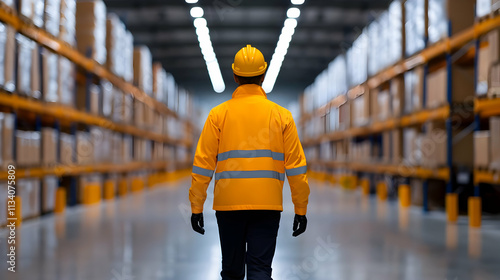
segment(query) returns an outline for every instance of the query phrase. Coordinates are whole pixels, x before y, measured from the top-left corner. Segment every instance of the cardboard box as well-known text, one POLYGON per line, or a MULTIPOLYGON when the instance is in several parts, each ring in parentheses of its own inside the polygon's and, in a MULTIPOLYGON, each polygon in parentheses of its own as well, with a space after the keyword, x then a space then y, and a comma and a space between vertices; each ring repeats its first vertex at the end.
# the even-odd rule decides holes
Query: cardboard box
POLYGON ((44 18, 45 26, 45 30, 49 33, 56 37, 59 35, 60 25, 60 20, 61 16, 60 12, 61 6, 61 0, 45 0, 44 18))
POLYGON ((427 99, 425 104, 426 108, 436 108, 441 106, 447 104, 447 82, 448 72, 446 68, 442 68, 432 73, 429 73, 427 77, 427 99))
POLYGON ((82 53, 87 54, 99 63, 104 65, 106 62, 107 53, 106 46, 106 7, 103 1, 97 0, 90 0, 88 1, 77 1, 76 10, 76 41, 78 50, 82 53))
POLYGON ((60 9, 60 26, 59 39, 67 43, 71 46, 76 46, 76 0, 60 0, 61 4, 60 9))
POLYGON ((370 118, 370 104, 369 100, 370 96, 369 94, 363 94, 363 95, 356 97, 353 101, 352 99, 353 109, 353 125, 358 127, 368 125, 370 118))
POLYGON ((500 97, 500 62, 495 63, 497 64, 492 65, 490 72, 489 79, 489 84, 490 86, 488 92, 488 96, 491 98, 496 98, 500 97))
POLYGON ((427 12, 428 18, 428 33, 429 43, 432 44, 437 42, 444 38, 455 35, 468 28, 473 26, 475 18, 475 1, 465 0, 428 0, 428 6, 427 12), (448 33, 451 29, 451 34, 448 33))
POLYGON ((382 91, 377 94, 378 105, 378 114, 377 116, 379 120, 385 120, 391 117, 392 117, 390 93, 389 91, 382 91))
POLYGON ((402 161, 403 157, 403 153, 402 148, 403 147, 401 131, 400 129, 396 129, 396 130, 391 131, 391 136, 392 140, 391 145, 391 150, 392 164, 396 165, 400 165, 402 161))
POLYGON ((42 49, 42 66, 43 72, 42 70, 43 80, 43 97, 46 102, 59 102, 58 87, 58 55, 55 54, 46 49, 42 49))
POLYGON ((42 72, 41 64, 42 56, 41 51, 42 53, 42 47, 35 45, 35 47, 33 51, 32 60, 32 65, 31 69, 32 73, 31 76, 31 96, 37 99, 41 99, 42 95, 42 75, 41 70, 42 72))
POLYGON ((11 7, 12 8, 16 8, 15 5, 15 1, 13 0, 1 0, 0 2, 7 6, 11 7))
POLYGON ((36 26, 39 27, 43 27, 44 19, 44 0, 18 0, 18 10, 21 16, 30 21, 36 26))
POLYGON ((390 97, 392 100, 392 113, 394 117, 398 117, 401 116, 404 110, 404 98, 405 94, 404 79, 401 75, 391 80, 390 89, 390 97))
POLYGON ((0 113, 0 119, 2 124, 1 129, 1 134, 2 154, 1 152, 2 160, 2 166, 4 170, 10 164, 14 163, 13 153, 14 149, 14 136, 15 118, 13 114, 0 113))
POLYGON ((146 105, 140 101, 134 99, 133 104, 134 102, 134 109, 133 114, 134 124, 137 126, 142 127, 146 125, 145 118, 146 114, 145 113, 145 109, 146 105))
POLYGON ((124 48, 124 44, 126 34, 126 30, 125 26, 122 22, 117 15, 112 13, 107 15, 106 26, 107 26, 106 37, 106 44, 107 52, 106 67, 113 73, 120 77, 124 77, 125 68, 123 63, 125 60, 124 48))
POLYGON ((14 65, 15 67, 15 49, 16 43, 15 30, 11 27, 0 22, 0 55, 0 75, 0 86, 7 91, 12 92, 15 90, 14 65))
POLYGON ((133 60, 134 70, 134 84, 147 94, 152 96, 153 88, 153 77, 152 73, 153 69, 152 64, 152 56, 150 50, 145 46, 139 46, 134 49, 134 56, 133 60))
POLYGON ((42 144, 42 164, 45 166, 56 166, 58 161, 57 158, 57 131, 52 128, 45 127, 41 129, 42 140, 41 138, 42 144))
POLYGON ((423 107, 423 100, 424 78, 424 70, 422 66, 419 66, 412 70, 405 73, 404 77, 405 91, 404 113, 408 114, 417 111, 421 110, 423 107))
POLYGON ((86 85, 80 85, 78 86, 76 103, 77 109, 83 111, 96 115, 100 115, 101 109, 101 88, 97 85, 91 84, 87 91, 86 85))
POLYGON ((32 92, 33 56, 36 45, 33 41, 24 36, 20 34, 16 34, 17 48, 17 93, 29 96, 32 96, 32 92))
POLYGON ((89 165, 93 163, 94 163, 94 143, 92 143, 92 139, 90 133, 88 132, 78 131, 76 134, 76 160, 77 164, 84 165, 89 165))
POLYGON ((490 120, 490 136, 491 160, 490 169, 497 171, 499 171, 500 169, 500 144, 499 146, 500 140, 500 117, 491 117, 490 120))
POLYGON ((474 167, 476 168, 485 169, 489 167, 490 163, 490 156, 491 152, 490 147, 490 131, 475 131, 474 134, 474 167))
POLYGON ((392 138, 391 140, 392 133, 389 131, 387 131, 382 133, 382 149, 383 153, 382 157, 382 161, 384 164, 388 164, 391 163, 391 155, 392 151, 391 144, 392 138))
POLYGON ((16 195, 20 197, 22 202, 22 208, 21 210, 22 214, 22 218, 25 219, 32 218, 40 215, 40 190, 41 188, 39 179, 19 179, 17 182, 16 195))
POLYGON ((25 167, 30 167, 39 166, 41 162, 41 138, 39 132, 26 131, 16 130, 16 144, 17 166, 22 168, 25 167))
POLYGON ((133 159, 133 140, 132 136, 128 135, 124 135, 122 141, 123 141, 122 150, 122 154, 121 156, 123 163, 127 163, 132 161, 133 159))
POLYGON ((134 77, 134 68, 133 64, 134 50, 134 39, 132 34, 130 31, 126 31, 126 34, 124 38, 123 48, 124 56, 123 62, 124 64, 124 80, 130 83, 133 83, 134 77))
POLYGON ((105 117, 111 117, 113 112, 113 102, 114 96, 113 85, 109 82, 105 80, 101 80, 102 101, 102 115, 105 117))
POLYGON ((167 90, 166 83, 167 75, 161 64, 157 62, 153 64, 153 97, 157 100, 161 102, 166 104, 167 102, 167 90))
POLYGON ((75 107, 75 67, 73 63, 67 59, 63 57, 59 57, 58 62, 58 99, 61 104, 67 105, 71 107, 75 107))
POLYGON ((58 179, 57 177, 53 176, 48 176, 43 178, 42 185, 42 210, 44 213, 51 212, 54 210, 55 206, 55 202, 56 192, 59 184, 58 179))
POLYGON ((416 129, 412 128, 407 128, 403 130, 403 162, 405 166, 418 166, 419 162, 419 158, 417 154, 416 153, 417 149, 416 140, 418 137, 418 133, 416 129))
POLYGON ((74 164, 75 160, 75 153, 74 155, 75 149, 75 139, 72 135, 64 133, 60 133, 60 161, 62 165, 70 165, 74 164))
POLYGON ((405 3, 405 31, 406 53, 407 56, 410 56, 420 51, 425 48, 425 39, 427 35, 426 26, 426 0, 407 0, 405 3))

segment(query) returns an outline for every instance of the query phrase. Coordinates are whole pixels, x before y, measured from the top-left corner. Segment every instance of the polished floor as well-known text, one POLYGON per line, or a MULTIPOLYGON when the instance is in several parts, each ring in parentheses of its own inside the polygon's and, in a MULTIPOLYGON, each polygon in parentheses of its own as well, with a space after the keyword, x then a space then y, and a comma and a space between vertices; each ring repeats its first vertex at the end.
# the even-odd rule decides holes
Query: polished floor
MULTIPOLYGON (((273 274, 274 280, 335 280, 376 280, 479 280, 500 279, 500 221, 490 221, 480 230, 470 230, 463 219, 456 225, 446 225, 443 213, 422 214, 419 208, 401 211, 394 202, 381 203, 373 199, 366 199, 354 192, 347 192, 331 186, 311 180, 311 196, 308 216, 309 226, 305 234, 296 238, 291 237, 293 214, 289 191, 285 192, 285 210, 282 217, 273 274)), ((210 210, 211 200, 207 201, 205 213, 206 234, 202 236, 193 232, 189 226, 190 211, 187 199, 189 180, 180 182, 91 207, 76 207, 68 210, 65 215, 49 216, 24 223, 18 233, 18 265, 16 273, 7 272, 6 255, 6 229, 0 230, 0 279, 45 280, 145 280, 162 279, 213 280, 220 279, 220 251, 214 212, 210 210)))

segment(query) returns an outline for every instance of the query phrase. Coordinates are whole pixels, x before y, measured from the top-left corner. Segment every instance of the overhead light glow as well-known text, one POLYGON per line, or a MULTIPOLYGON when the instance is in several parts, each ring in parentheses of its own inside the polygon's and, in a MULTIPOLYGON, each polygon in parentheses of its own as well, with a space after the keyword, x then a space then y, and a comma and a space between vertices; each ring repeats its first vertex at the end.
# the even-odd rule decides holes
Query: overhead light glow
POLYGON ((287 12, 287 17, 294 19, 292 18, 298 18, 300 15, 300 9, 295 7, 291 7, 293 8, 289 8, 287 12))
POLYGON ((304 0, 291 0, 291 3, 294 5, 301 5, 306 1, 304 0))
POLYGON ((189 4, 193 4, 198 3, 198 0, 185 0, 185 2, 189 4))
MULTIPOLYGON (((283 62, 288 51, 289 46, 296 28, 297 26, 297 20, 293 18, 286 19, 274 53, 271 60, 269 68, 266 74, 265 79, 262 86, 264 90, 269 94, 273 89, 281 68, 283 62)), ((300 16, 300 10, 296 8, 292 8, 288 10, 287 15, 289 17, 296 17, 300 16), (291 9, 296 9, 296 11, 291 9)))
POLYGON ((200 7, 192 7, 190 11, 190 15, 194 18, 199 18, 203 17, 204 13, 203 9, 200 7))
POLYGON ((225 88, 225 85, 213 46, 210 38, 210 34, 206 19, 203 18, 203 9, 199 7, 193 7, 191 10, 191 16, 195 18, 192 24, 195 26, 201 52, 206 63, 208 72, 214 91, 218 93, 224 92, 225 88))

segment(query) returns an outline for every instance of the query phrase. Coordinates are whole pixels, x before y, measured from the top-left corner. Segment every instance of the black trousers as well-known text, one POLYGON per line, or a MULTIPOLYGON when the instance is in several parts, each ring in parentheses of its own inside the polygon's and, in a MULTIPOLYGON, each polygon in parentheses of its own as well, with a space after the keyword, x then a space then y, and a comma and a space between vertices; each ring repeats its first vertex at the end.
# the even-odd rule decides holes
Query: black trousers
POLYGON ((271 276, 272 270, 271 266, 275 251, 277 237, 281 213, 280 211, 255 210, 244 210, 240 211, 217 211, 216 214, 219 232, 222 254, 222 280, 243 280, 245 276, 245 263, 247 267, 247 280, 272 280, 271 276))

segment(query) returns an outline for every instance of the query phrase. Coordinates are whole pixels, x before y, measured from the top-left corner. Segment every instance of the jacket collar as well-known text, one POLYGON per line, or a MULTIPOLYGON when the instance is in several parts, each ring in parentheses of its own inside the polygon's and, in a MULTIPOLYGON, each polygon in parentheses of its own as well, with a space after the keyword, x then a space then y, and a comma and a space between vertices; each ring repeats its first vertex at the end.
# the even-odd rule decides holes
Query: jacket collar
POLYGON ((248 84, 246 85, 242 85, 237 88, 234 92, 232 96, 233 100, 235 98, 241 97, 252 96, 259 96, 263 97, 267 99, 267 95, 261 86, 253 84, 248 84))

